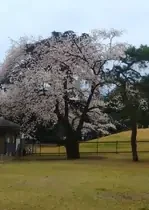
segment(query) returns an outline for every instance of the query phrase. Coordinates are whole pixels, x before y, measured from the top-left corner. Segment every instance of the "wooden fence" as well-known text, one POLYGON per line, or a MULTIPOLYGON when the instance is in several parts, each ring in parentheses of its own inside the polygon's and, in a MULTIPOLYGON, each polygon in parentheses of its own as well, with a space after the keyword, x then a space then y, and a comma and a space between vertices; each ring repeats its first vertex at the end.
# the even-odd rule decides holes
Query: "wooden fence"
MULTIPOLYGON (((131 148, 130 141, 111 141, 107 142, 99 141, 95 142, 89 141, 90 142, 86 141, 84 142, 80 142, 80 154, 94 154, 111 153, 117 153, 115 154, 124 153, 131 153, 131 148)), ((66 151, 64 146, 57 145, 51 144, 28 144, 27 143, 26 148, 28 154, 37 155, 58 155, 56 156, 66 155, 66 151)), ((149 152, 149 141, 139 141, 138 140, 137 145, 138 152, 145 153, 145 152, 149 152)))

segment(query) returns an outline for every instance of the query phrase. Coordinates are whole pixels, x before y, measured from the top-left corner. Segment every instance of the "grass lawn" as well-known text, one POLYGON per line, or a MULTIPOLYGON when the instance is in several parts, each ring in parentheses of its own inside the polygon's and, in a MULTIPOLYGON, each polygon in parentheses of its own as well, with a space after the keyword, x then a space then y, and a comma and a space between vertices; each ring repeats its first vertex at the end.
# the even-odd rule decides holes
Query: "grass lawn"
POLYGON ((149 210, 149 154, 147 155, 141 154, 142 161, 138 163, 133 163, 131 160, 131 155, 126 154, 124 155, 109 154, 97 158, 83 159, 72 161, 61 160, 45 161, 15 161, 13 162, 0 164, 0 210, 68 210, 66 209, 75 210, 128 210, 149 210))

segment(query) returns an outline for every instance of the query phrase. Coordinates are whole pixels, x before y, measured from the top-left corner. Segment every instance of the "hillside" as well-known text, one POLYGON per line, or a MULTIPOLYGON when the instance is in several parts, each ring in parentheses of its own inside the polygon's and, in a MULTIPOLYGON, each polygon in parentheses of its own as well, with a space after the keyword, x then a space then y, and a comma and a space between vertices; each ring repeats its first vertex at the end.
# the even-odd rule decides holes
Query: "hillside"
MULTIPOLYGON (((80 144, 80 151, 83 152, 96 152, 98 149, 98 152, 125 152, 131 152, 131 145, 130 143, 131 131, 125 131, 127 132, 123 132, 116 134, 112 135, 101 138, 88 141, 80 144)), ((137 137, 138 143, 138 150, 139 152, 144 151, 149 152, 149 129, 138 129, 138 133, 137 137), (144 141, 148 141, 148 142, 142 142, 144 141)))
MULTIPOLYGON (((131 136, 131 131, 124 131, 126 132, 122 132, 115 134, 111 135, 101 138, 99 138, 98 141, 102 141, 106 142, 113 141, 129 141, 131 136)), ((140 141, 149 141, 149 128, 145 129, 138 129, 137 140, 140 141)), ((93 140, 88 141, 91 142, 97 141, 97 139, 93 140)))

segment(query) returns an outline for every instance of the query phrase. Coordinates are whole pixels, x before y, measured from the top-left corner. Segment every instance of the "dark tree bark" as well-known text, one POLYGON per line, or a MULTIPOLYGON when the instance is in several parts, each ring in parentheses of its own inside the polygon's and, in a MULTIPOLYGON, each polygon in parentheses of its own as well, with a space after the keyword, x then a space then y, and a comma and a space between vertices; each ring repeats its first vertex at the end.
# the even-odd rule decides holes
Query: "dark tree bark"
POLYGON ((68 139, 67 141, 66 139, 66 149, 67 159, 70 160, 75 159, 79 159, 80 157, 79 148, 79 144, 77 140, 68 139))
POLYGON ((79 149, 79 145, 80 135, 73 132, 69 132, 69 136, 68 134, 66 138, 66 143, 65 145, 66 149, 67 159, 79 159, 80 157, 79 149))
POLYGON ((148 123, 144 123, 143 126, 144 129, 148 128, 148 123))
POLYGON ((138 157, 137 148, 137 124, 136 113, 133 113, 131 117, 131 133, 132 131, 131 136, 131 143, 132 153, 132 157, 133 161, 137 162, 138 161, 139 161, 138 157))
MULTIPOLYGON (((67 131, 66 143, 66 147, 67 159, 78 159, 80 158, 79 147, 79 142, 81 139, 81 129, 82 129, 86 114, 88 111, 89 106, 91 102, 92 98, 94 94, 95 89, 100 85, 98 84, 92 84, 91 92, 86 103, 86 106, 85 106, 80 119, 79 124, 77 128, 76 132, 72 131, 70 125, 69 127, 68 119, 66 122, 67 127, 66 125, 65 127, 67 131)), ((69 112, 66 110, 65 113, 65 114, 69 112)), ((67 106, 65 103, 65 110, 67 106)), ((64 118, 67 119, 67 118, 68 117, 64 118)), ((66 99, 65 101, 67 101, 66 99)))
POLYGON ((65 109, 65 115, 63 121, 64 128, 65 130, 65 134, 66 138, 65 143, 67 158, 67 159, 71 160, 69 159, 78 159, 80 158, 79 147, 79 138, 78 140, 79 135, 77 135, 77 133, 73 131, 73 130, 70 124, 69 123, 69 105, 68 103, 69 99, 67 89, 67 80, 70 79, 71 74, 70 76, 69 73, 69 67, 68 70, 66 66, 65 65, 64 69, 67 70, 67 75, 65 79, 64 80, 64 90, 66 90, 64 95, 65 109))

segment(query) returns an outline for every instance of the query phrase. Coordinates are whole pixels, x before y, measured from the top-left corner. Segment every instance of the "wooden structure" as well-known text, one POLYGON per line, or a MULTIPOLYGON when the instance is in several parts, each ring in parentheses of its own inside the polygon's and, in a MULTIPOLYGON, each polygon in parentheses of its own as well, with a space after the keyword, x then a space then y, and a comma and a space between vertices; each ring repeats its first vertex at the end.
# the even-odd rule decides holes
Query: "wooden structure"
POLYGON ((20 126, 10 121, 6 120, 2 117, 0 117, 0 155, 7 155, 11 156, 15 155, 17 148, 18 144, 20 144, 21 143, 19 137, 20 126))

